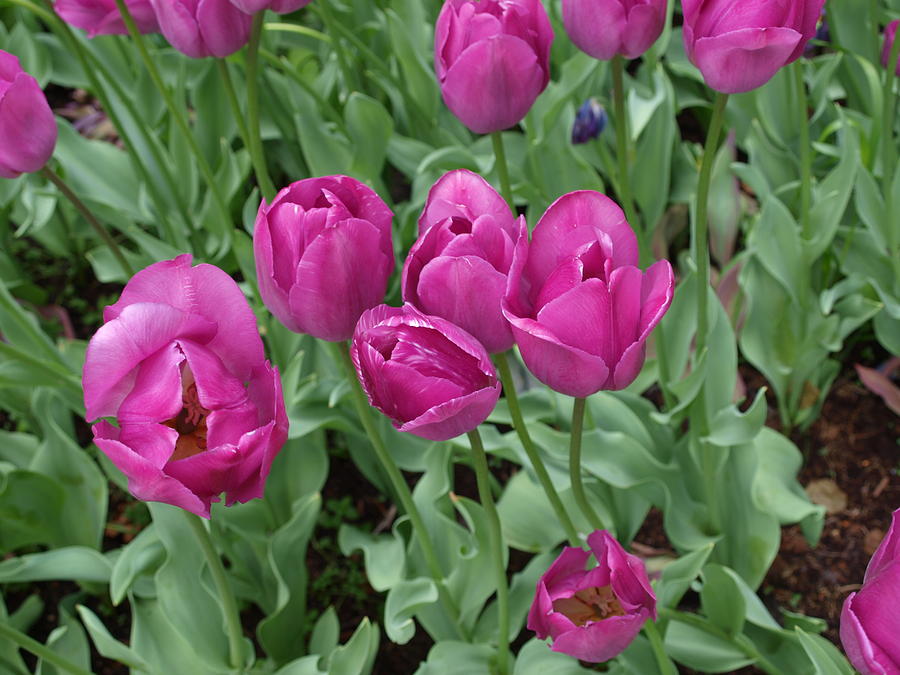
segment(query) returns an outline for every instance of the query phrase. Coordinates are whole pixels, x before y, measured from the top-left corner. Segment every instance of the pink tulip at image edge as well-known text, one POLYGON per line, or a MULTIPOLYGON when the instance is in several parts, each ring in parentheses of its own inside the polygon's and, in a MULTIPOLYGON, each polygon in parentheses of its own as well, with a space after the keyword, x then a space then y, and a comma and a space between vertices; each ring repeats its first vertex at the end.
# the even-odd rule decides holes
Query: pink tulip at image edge
POLYGON ((15 178, 22 174, 38 171, 48 162, 54 150, 58 134, 56 122, 43 91, 35 78, 23 70, 17 57, 0 49, 0 178, 15 178))

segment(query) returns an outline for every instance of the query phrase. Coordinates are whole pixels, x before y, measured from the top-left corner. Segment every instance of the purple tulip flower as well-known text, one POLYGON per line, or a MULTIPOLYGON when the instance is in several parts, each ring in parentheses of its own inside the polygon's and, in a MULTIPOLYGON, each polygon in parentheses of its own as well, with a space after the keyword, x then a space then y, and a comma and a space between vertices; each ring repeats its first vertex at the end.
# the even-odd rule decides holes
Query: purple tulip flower
POLYGON ((47 163, 53 153, 58 133, 55 118, 41 88, 34 77, 23 71, 16 56, 0 49, 0 178, 17 178, 20 174, 38 171, 47 163))
POLYGON ((157 16, 161 31, 174 48, 192 58, 218 57, 223 58, 235 52, 245 45, 249 39, 252 17, 236 7, 227 0, 151 0, 157 16))
POLYGON ((345 176, 329 176, 298 181, 281 190, 269 206, 263 200, 258 212, 254 233, 254 251, 260 293, 266 306, 287 327, 294 332, 306 333, 327 341, 342 341, 350 339, 360 315, 383 301, 389 278, 395 266, 391 235, 392 212, 373 190, 355 179, 345 176))
POLYGON ((597 663, 607 661, 623 651, 635 638, 648 618, 656 619, 656 599, 642 561, 634 555, 626 553, 618 542, 604 530, 597 530, 588 537, 589 552, 579 548, 567 547, 538 581, 535 597, 528 616, 527 627, 536 633, 539 639, 551 638, 553 651, 568 654, 580 660, 597 663), (584 569, 592 552, 598 564, 589 569, 584 569))
POLYGON ((666 20, 666 0, 563 0, 562 8, 564 28, 572 41, 578 48, 596 59, 609 60, 618 54, 630 59, 636 58, 645 52, 661 34, 666 20))
POLYGON ((699 68, 708 86, 717 91, 729 94, 750 91, 768 82, 781 67, 794 61, 802 54, 807 43, 816 33, 816 26, 825 0, 763 0, 751 2, 739 2, 735 0, 683 0, 683 35, 686 52, 691 62, 699 68))
POLYGON ((636 237, 619 206, 599 192, 585 190, 566 194, 551 205, 535 227, 531 243, 523 236, 517 244, 502 307, 527 368, 541 381, 560 393, 583 398, 602 389, 613 390, 625 388, 638 375, 645 357, 645 341, 671 304, 674 282, 671 266, 665 259, 655 263, 643 274, 638 267, 638 247, 636 237))
POLYGON ((426 313, 448 319, 477 338, 491 354, 504 351, 513 346, 513 337, 500 305, 505 291, 515 243, 519 237, 527 235, 527 226, 523 217, 516 220, 504 199, 479 175, 463 169, 447 173, 435 183, 430 192, 419 224, 420 236, 411 249, 404 265, 401 284, 403 299, 426 313))
POLYGON ((116 426, 104 419, 93 425, 94 442, 127 477, 130 491, 137 499, 169 503, 208 519, 210 506, 224 491, 227 505, 261 497, 273 459, 286 441, 288 428, 278 371, 266 362, 254 315, 237 284, 219 268, 205 264, 192 267, 190 254, 155 264, 137 273, 124 288, 119 302, 104 309, 104 323, 88 344, 83 380, 87 420, 115 418, 116 426))
MULTIPOLYGON (((884 39, 881 57, 881 62, 883 67, 887 67, 897 30, 900 20, 894 20, 888 24, 884 32, 884 39)), ((898 57, 898 61, 895 65, 895 73, 900 75, 900 57, 898 57)))
MULTIPOLYGON (((64 21, 75 27, 86 31, 89 39, 98 35, 117 34, 129 34, 116 4, 115 0, 55 0, 55 10, 64 21)), ((159 27, 154 9, 149 0, 126 0, 126 4, 136 23, 138 30, 143 34, 159 32, 159 27)))
POLYGON ((390 418, 397 429, 434 441, 445 441, 473 430, 487 418, 497 403, 501 388, 496 372, 484 347, 471 335, 447 320, 423 314, 411 305, 405 304, 400 308, 381 305, 365 312, 360 319, 353 336, 351 355, 361 384, 372 406, 390 418))
POLYGON ((900 509, 893 512, 891 527, 868 564, 862 586, 859 591, 850 595, 843 604, 840 623, 840 637, 849 661, 864 675, 900 675, 900 615, 897 610, 900 605, 900 509))
POLYGON ((473 132, 484 134, 509 128, 521 121, 549 81, 549 56, 553 33, 548 16, 540 0, 445 0, 435 28, 435 67, 444 100, 449 109, 473 132))
POLYGON ((231 3, 242 11, 249 14, 254 14, 267 9, 280 14, 290 13, 299 9, 309 4, 312 0, 230 0, 231 3))

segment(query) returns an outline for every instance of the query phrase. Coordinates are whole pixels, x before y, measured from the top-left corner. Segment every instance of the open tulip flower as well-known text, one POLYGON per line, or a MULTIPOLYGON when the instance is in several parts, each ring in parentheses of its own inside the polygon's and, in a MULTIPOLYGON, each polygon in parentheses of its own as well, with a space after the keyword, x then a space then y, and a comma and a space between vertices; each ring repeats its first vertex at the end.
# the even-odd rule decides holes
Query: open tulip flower
POLYGON ((87 419, 100 421, 93 425, 94 442, 128 478, 130 491, 141 500, 167 502, 207 518, 211 503, 225 492, 227 505, 260 497, 272 462, 286 440, 288 427, 278 371, 267 363, 253 313, 236 283, 218 267, 202 264, 192 268, 190 254, 152 265, 135 275, 127 284, 119 301, 104 311, 105 323, 89 342, 83 376, 87 419), (102 418, 115 418, 116 425, 102 418))
MULTIPOLYGON (((57 13, 69 24, 86 31, 89 39, 99 35, 116 34, 129 34, 115 0, 56 0, 54 7, 57 13)), ((155 12, 150 0, 126 0, 126 4, 133 17, 139 31, 144 34, 158 32, 159 28, 155 12)))
POLYGON ((815 36, 817 23, 825 0, 695 0, 683 0, 682 5, 684 18, 683 36, 686 52, 691 62, 699 68, 708 86, 717 91, 729 94, 749 91, 761 86, 771 79, 780 68, 801 56, 808 41, 815 36))
POLYGON ((549 57, 553 34, 548 16, 540 0, 446 0, 438 17, 435 30, 435 67, 444 100, 449 109, 473 132, 484 134, 509 128, 521 121, 549 82, 549 57))
POLYGON ((609 60, 618 54, 630 59, 636 58, 645 52, 660 35, 665 24, 667 0, 562 0, 563 20, 566 31, 573 43, 586 53, 600 60, 609 60))
POLYGON ((528 616, 527 627, 541 639, 551 638, 553 651, 568 654, 580 660, 597 663, 607 661, 623 651, 635 638, 647 620, 656 617, 656 599, 642 561, 634 555, 626 553, 618 542, 605 530, 597 530, 587 537, 589 551, 573 547, 565 547, 560 555, 538 581, 535 597, 528 616), (592 553, 597 562, 585 568, 592 553))
POLYGON ((218 57, 223 58, 235 52, 245 45, 249 40, 252 17, 239 9, 227 0, 151 0, 157 16, 161 31, 174 48, 192 58, 218 57))
POLYGON ((473 430, 487 418, 497 403, 502 388, 485 348, 471 335, 447 320, 423 314, 410 304, 399 308, 381 305, 365 312, 359 320, 351 346, 351 356, 361 384, 372 406, 390 418, 397 429, 431 440, 442 442, 473 430))
POLYGON ((893 512, 891 527, 868 564, 862 586, 859 591, 850 595, 843 604, 840 623, 840 637, 849 660, 864 675, 900 675, 900 585, 900 509, 893 512))
POLYGON ((530 245, 525 236, 518 240, 502 307, 527 368, 540 380, 558 392, 583 398, 602 389, 619 390, 634 381, 644 362, 646 339, 671 305, 674 283, 671 266, 665 259, 655 263, 643 274, 638 267, 638 242, 621 209, 612 200, 595 191, 575 191, 560 198, 549 207, 535 227, 530 245))
POLYGON ((21 68, 18 57, 0 49, 0 178, 15 178, 22 174, 40 170, 50 158, 55 147, 58 133, 56 122, 42 89, 35 79, 21 68))
POLYGON ((512 332, 500 309, 516 240, 527 235, 527 226, 523 217, 516 220, 506 202, 481 176, 462 169, 446 173, 431 189, 419 225, 420 236, 410 251, 403 268, 402 285, 403 298, 426 313, 446 318, 475 336, 490 353, 505 351, 513 345, 512 332))

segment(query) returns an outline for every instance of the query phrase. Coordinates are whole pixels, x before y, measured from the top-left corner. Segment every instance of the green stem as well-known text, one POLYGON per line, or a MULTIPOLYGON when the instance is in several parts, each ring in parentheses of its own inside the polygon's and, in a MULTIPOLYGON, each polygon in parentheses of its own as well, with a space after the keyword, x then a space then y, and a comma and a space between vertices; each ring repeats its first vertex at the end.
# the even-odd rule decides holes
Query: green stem
POLYGON ((614 103, 615 127, 617 144, 618 176, 619 197, 627 219, 632 228, 640 228, 630 188, 629 165, 629 142, 627 118, 625 110, 624 83, 624 60, 621 55, 617 55, 613 58, 612 67, 614 103))
POLYGON ((602 520, 590 504, 587 498, 582 481, 581 460, 582 436, 586 399, 582 398, 575 398, 572 416, 570 435, 570 449, 569 458, 570 480, 572 489, 576 502, 590 525, 595 530, 605 529, 602 520))
POLYGON ((882 189, 885 205, 887 242, 889 256, 893 258, 896 251, 896 235, 897 229, 892 211, 893 196, 892 191, 896 162, 894 131, 895 105, 894 85, 896 77, 896 66, 897 60, 900 55, 900 35, 896 35, 891 49, 887 67, 885 68, 884 99, 881 142, 882 154, 882 189))
POLYGON ((729 94, 717 93, 699 174, 694 215, 693 249, 697 271, 697 331, 695 341, 695 353, 699 358, 706 346, 708 327, 708 296, 710 271, 707 210, 712 168, 714 163, 717 144, 724 121, 724 114, 729 94))
POLYGON ((218 182, 196 139, 189 126, 183 110, 176 104, 148 50, 145 42, 124 0, 115 0, 126 27, 156 88, 162 97, 166 106, 193 154, 206 183, 213 196, 213 201, 218 211, 223 223, 231 223, 232 220, 218 182))
POLYGON ((509 176, 508 165, 501 131, 496 131, 491 133, 493 148, 495 156, 495 165, 499 176, 501 187, 501 192, 515 216, 516 210, 509 176))
POLYGON ((99 221, 90 210, 78 197, 65 182, 48 167, 44 166, 39 173, 50 180, 73 205, 78 210, 108 247, 128 279, 134 275, 134 271, 117 244, 108 231, 99 221))
POLYGON ((801 229, 804 238, 809 239, 812 235, 810 226, 811 190, 811 174, 812 152, 810 140, 807 94, 803 71, 804 65, 804 59, 798 59, 793 66, 794 76, 798 99, 798 113, 800 120, 800 156, 801 172, 800 195, 800 215, 801 229))
POLYGON ((349 355, 347 343, 327 343, 332 350, 333 357, 341 366, 350 385, 354 405, 361 423, 400 501, 403 508, 410 520, 432 578, 437 586, 440 598, 459 636, 467 641, 471 638, 460 622, 460 613, 444 582, 444 575, 430 537, 420 513, 413 499, 409 488, 402 474, 385 446, 382 438, 374 422, 367 398, 359 383, 354 365, 349 355))
POLYGON ((224 567, 210 534, 202 519, 191 513, 183 510, 184 515, 200 545, 210 570, 224 613, 229 644, 229 656, 231 668, 243 671, 243 633, 237 603, 231 587, 228 581, 224 567))
POLYGON ((265 200, 270 203, 276 195, 276 190, 269 174, 264 155, 261 137, 259 106, 259 77, 258 60, 265 10, 254 15, 246 57, 247 97, 247 122, 250 154, 256 176, 265 200))
POLYGON ((490 542, 497 586, 498 626, 498 641, 497 670, 501 675, 505 675, 508 671, 509 647, 509 595, 504 556, 504 548, 500 521, 490 488, 490 476, 487 459, 479 433, 476 429, 468 433, 480 499, 488 521, 490 542))
POLYGON ((578 534, 555 489, 545 466, 531 438, 522 414, 506 353, 499 353, 494 355, 494 359, 503 387, 503 392, 507 402, 515 429, 531 464, 546 495, 572 546, 580 546, 580 540, 578 534))
POLYGON ((237 97, 227 61, 221 58, 217 58, 216 63, 226 94, 239 134, 244 145, 249 151, 250 145, 249 137, 247 127, 244 120, 244 115, 242 111, 237 97))
POLYGON ((33 654, 37 657, 72 675, 92 675, 90 671, 75 665, 46 646, 27 635, 17 630, 7 623, 0 622, 0 637, 4 638, 33 654))
POLYGON ((666 653, 661 635, 656 624, 652 619, 648 619, 645 623, 643 628, 646 635, 649 640, 653 652, 662 675, 678 675, 678 670, 666 653))

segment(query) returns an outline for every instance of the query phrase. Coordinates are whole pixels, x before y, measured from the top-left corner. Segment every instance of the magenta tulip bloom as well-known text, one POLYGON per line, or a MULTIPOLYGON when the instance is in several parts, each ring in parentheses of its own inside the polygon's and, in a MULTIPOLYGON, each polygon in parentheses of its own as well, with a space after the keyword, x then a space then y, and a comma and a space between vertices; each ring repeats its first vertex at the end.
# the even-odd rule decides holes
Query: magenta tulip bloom
POLYGON ((551 638, 553 651, 568 654, 580 660, 597 663, 607 661, 622 652, 638 634, 647 619, 656 619, 656 599, 642 561, 636 556, 626 553, 618 542, 603 529, 590 534, 587 540, 590 551, 567 546, 538 582, 535 597, 528 616, 527 627, 536 633, 539 639, 551 638), (592 552, 597 562, 594 567, 584 569, 592 552))
POLYGON ((15 178, 21 174, 39 171, 47 162, 53 153, 58 133, 55 119, 42 90, 35 78, 23 71, 16 56, 0 49, 0 178, 15 178))
POLYGON ((621 209, 612 200, 595 191, 576 191, 563 196, 550 206, 534 229, 530 246, 525 236, 518 240, 502 307, 526 365, 538 379, 560 393, 583 398, 602 389, 621 390, 635 379, 645 359, 645 341, 671 304, 674 283, 671 265, 665 260, 656 262, 643 274, 638 267, 638 242, 621 209))
POLYGON ((514 344, 511 330, 501 311, 501 301, 505 291, 515 243, 522 236, 527 236, 527 226, 524 217, 515 220, 507 203, 483 178, 467 170, 457 170, 445 174, 432 188, 419 224, 420 236, 411 249, 404 265, 401 286, 404 299, 426 313, 448 319, 477 338, 490 353, 505 351, 514 344))
POLYGON ((749 91, 767 83, 781 67, 794 61, 802 54, 807 43, 816 33, 816 26, 825 0, 763 0, 748 2, 733 0, 683 0, 683 35, 686 52, 691 62, 699 68, 708 86, 722 93, 736 93, 749 91))
POLYGON ((665 24, 667 0, 563 0, 563 20, 566 31, 572 41, 578 48, 596 59, 608 60, 619 54, 631 60, 644 53, 659 37, 665 24))
MULTIPOLYGON (((892 48, 896 34, 897 29, 900 24, 900 20, 894 20, 888 24, 884 32, 884 41, 881 56, 881 62, 884 67, 887 67, 890 56, 890 52, 892 48)), ((900 75, 900 56, 895 64, 895 73, 900 75)))
POLYGON ((473 132, 485 134, 509 128, 521 121, 549 82, 549 55, 553 34, 547 13, 540 0, 445 0, 437 21, 435 32, 435 67, 444 100, 449 109, 473 132))
POLYGON ((211 505, 224 491, 227 505, 260 497, 273 460, 286 440, 288 427, 278 371, 266 362, 254 315, 237 284, 219 268, 205 263, 191 268, 191 256, 187 254, 152 265, 136 274, 126 285, 118 302, 104 310, 105 323, 89 342, 83 376, 87 420, 115 418, 116 426, 104 419, 93 425, 94 442, 127 477, 130 491, 139 499, 169 503, 206 518, 211 505))
POLYGON ((494 367, 485 349, 474 337, 445 319, 425 315, 409 304, 399 308, 381 305, 365 312, 360 319, 353 336, 351 355, 361 384, 372 406, 390 418, 397 429, 434 441, 444 441, 473 430, 487 418, 496 405, 501 389, 494 367))
POLYGON ((374 191, 359 181, 345 175, 300 180, 280 191, 269 206, 263 201, 258 212, 254 233, 254 250, 260 293, 268 309, 290 330, 311 335, 327 341, 342 341, 350 339, 360 315, 383 301, 389 278, 395 265, 391 234, 392 212, 374 191))
POLYGON ((227 0, 150 0, 153 4, 162 33, 173 47, 192 58, 216 57, 223 58, 233 53, 245 45, 249 39, 252 17, 236 7, 227 0))
POLYGON ((280 14, 289 13, 297 10, 309 4, 312 0, 230 0, 231 3, 242 11, 249 14, 254 14, 267 9, 280 14))
POLYGON ((893 513, 890 529, 868 564, 861 589, 847 598, 842 609, 840 624, 840 637, 849 661, 864 675, 900 675, 900 615, 897 610, 900 605, 900 508, 893 513))
MULTIPOLYGON (((86 31, 89 39, 98 35, 117 34, 129 34, 114 0, 56 0, 55 9, 61 18, 72 26, 86 31)), ((149 0, 126 0, 126 4, 136 23, 138 30, 144 34, 158 32, 159 28, 155 12, 149 0)))

